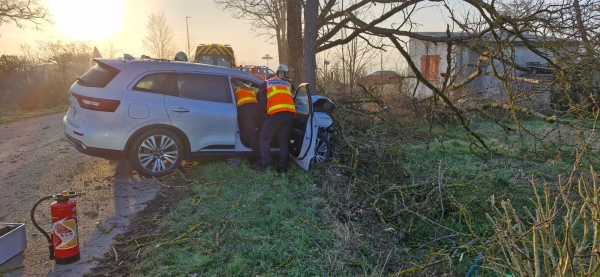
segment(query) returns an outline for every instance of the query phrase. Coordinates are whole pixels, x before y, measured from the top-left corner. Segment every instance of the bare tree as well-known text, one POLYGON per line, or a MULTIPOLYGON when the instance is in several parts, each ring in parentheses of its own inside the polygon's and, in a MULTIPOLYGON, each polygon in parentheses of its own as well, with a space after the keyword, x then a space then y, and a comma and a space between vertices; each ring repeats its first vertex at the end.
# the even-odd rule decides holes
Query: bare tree
POLYGON ((3 100, 7 94, 8 89, 6 86, 10 83, 8 78, 21 64, 21 60, 18 56, 10 55, 0 55, 0 80, 2 85, 0 85, 0 103, 4 103, 8 102, 3 100))
POLYGON ((47 9, 40 4, 37 0, 0 0, 0 25, 6 23, 13 22, 18 28, 23 28, 25 22, 30 22, 34 24, 37 29, 45 21, 50 22, 47 9))
POLYGON ((120 51, 121 53, 123 49, 119 48, 116 47, 114 43, 115 42, 109 42, 102 50, 103 54, 104 53, 103 57, 108 58, 115 58, 120 51))
POLYGON ((302 0, 288 0, 287 13, 288 22, 287 27, 288 39, 289 59, 288 63, 290 76, 294 82, 298 82, 302 81, 303 42, 302 23, 302 0))
POLYGON ((148 21, 146 25, 148 33, 142 41, 144 49, 150 52, 153 57, 161 59, 172 59, 176 51, 173 44, 174 34, 174 29, 167 24, 164 12, 159 13, 161 14, 155 14, 153 13, 148 16, 148 21))
POLYGON ((305 25, 304 32, 304 49, 303 72, 303 82, 307 82, 314 91, 316 88, 316 49, 317 29, 318 7, 318 0, 306 0, 306 3, 304 15, 304 21, 305 25))
POLYGON ((88 42, 78 41, 68 42, 54 41, 48 40, 46 41, 37 41, 39 54, 41 62, 55 65, 54 68, 56 73, 58 73, 62 81, 59 90, 68 91, 68 88, 76 78, 86 72, 90 67, 90 63, 92 48, 88 42))
POLYGON ((255 34, 265 36, 269 39, 275 37, 278 48, 279 58, 279 63, 288 63, 287 28, 287 0, 265 0, 261 1, 249 0, 215 0, 215 4, 222 6, 231 12, 233 17, 240 19, 248 20, 251 22, 252 30, 255 34))

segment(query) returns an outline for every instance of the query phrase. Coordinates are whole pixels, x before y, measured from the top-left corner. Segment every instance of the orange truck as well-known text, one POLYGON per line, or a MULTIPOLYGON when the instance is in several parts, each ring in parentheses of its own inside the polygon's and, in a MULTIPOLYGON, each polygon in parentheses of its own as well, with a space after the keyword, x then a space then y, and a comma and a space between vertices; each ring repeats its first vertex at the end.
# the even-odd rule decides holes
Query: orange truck
POLYGON ((236 69, 236 66, 234 52, 230 44, 199 44, 196 49, 195 55, 194 62, 225 67, 230 68, 236 69))

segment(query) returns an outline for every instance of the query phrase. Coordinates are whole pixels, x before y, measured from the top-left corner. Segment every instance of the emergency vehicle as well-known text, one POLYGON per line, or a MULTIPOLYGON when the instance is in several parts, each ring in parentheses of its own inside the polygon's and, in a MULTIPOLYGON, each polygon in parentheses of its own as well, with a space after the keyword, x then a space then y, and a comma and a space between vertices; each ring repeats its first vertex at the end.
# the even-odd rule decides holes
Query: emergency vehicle
POLYGON ((230 44, 199 44, 196 49, 195 55, 194 62, 199 63, 219 66, 236 69, 235 59, 234 52, 230 44))
POLYGON ((252 65, 247 65, 243 67, 242 66, 242 70, 249 73, 262 80, 265 80, 269 78, 274 75, 276 73, 272 70, 263 65, 264 66, 252 65))

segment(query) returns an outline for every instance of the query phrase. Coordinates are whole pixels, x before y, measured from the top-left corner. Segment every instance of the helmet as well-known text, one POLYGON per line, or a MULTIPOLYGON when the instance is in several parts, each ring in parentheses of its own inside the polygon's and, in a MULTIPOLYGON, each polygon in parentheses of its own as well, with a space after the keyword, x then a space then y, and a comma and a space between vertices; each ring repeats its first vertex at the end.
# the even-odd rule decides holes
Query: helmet
POLYGON ((180 51, 176 53, 174 60, 177 61, 188 61, 187 55, 182 51, 180 51))
POLYGON ((277 71, 284 71, 287 75, 288 70, 288 66, 284 64, 280 64, 277 69, 277 71))

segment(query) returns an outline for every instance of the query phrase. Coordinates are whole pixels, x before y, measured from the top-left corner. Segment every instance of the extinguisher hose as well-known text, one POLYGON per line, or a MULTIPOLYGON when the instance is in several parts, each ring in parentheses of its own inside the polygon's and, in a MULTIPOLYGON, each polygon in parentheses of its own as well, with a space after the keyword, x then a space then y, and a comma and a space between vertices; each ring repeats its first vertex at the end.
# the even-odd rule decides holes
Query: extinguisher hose
POLYGON ((45 197, 40 199, 36 202, 31 210, 30 214, 31 218, 33 224, 36 228, 38 230, 46 237, 49 244, 50 260, 52 260, 55 258, 54 253, 54 247, 53 247, 51 239, 48 233, 43 230, 37 223, 35 220, 35 215, 34 217, 35 210, 40 203, 48 199, 50 199, 54 196, 47 196, 45 197))

